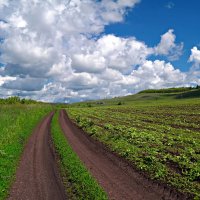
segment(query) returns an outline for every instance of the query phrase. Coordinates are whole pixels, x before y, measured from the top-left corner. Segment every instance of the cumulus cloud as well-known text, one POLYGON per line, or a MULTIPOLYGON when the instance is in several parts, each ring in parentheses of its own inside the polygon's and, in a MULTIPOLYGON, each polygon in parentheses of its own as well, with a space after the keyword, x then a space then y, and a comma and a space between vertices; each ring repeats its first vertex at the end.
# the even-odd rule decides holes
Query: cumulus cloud
POLYGON ((183 85, 185 83, 186 79, 186 74, 182 72, 178 69, 175 69, 170 63, 166 63, 165 61, 156 60, 154 61, 147 61, 136 70, 133 71, 131 75, 140 79, 142 84, 139 85, 139 87, 148 88, 156 88, 169 87, 173 87, 174 85, 179 86, 183 85))
POLYGON ((10 79, 12 80, 8 82, 4 82, 3 87, 7 89, 21 90, 30 91, 38 91, 42 89, 45 83, 45 79, 37 78, 38 79, 32 78, 27 77, 25 78, 17 78, 14 80, 10 79))
POLYGON ((4 76, 0 76, 0 86, 2 86, 2 85, 7 83, 7 82, 16 80, 16 78, 14 77, 4 76))
POLYGON ((9 5, 8 0, 0 0, 0 9, 4 7, 9 5))
POLYGON ((92 54, 76 54, 72 56, 72 65, 73 65, 76 72, 83 72, 98 73, 102 71, 104 71, 105 67, 106 67, 105 58, 100 55, 97 51, 92 54))
POLYGON ((193 64, 188 73, 188 79, 190 79, 190 80, 193 84, 193 85, 197 84, 200 85, 200 50, 198 50, 198 49, 195 45, 191 50, 191 54, 188 61, 193 63, 193 64))
MULTIPOLYGON (((108 24, 119 22, 123 22, 129 10, 135 7, 141 1, 137 0, 103 0, 99 1, 87 0, 61 0, 49 1, 27 0, 14 0, 10 1, 4 0, 0 0, 0 61, 3 65, 0 69, 0 97, 19 94, 22 96, 47 101, 63 101, 67 102, 88 99, 102 98, 129 94, 134 93, 135 89, 140 90, 147 88, 153 88, 177 86, 185 84, 188 80, 191 82, 197 81, 195 73, 188 75, 175 68, 168 62, 157 60, 151 61, 150 56, 162 55, 166 57, 170 60, 176 60, 182 54, 183 44, 176 44, 176 37, 172 29, 163 34, 158 45, 154 47, 149 47, 143 42, 134 37, 118 37, 112 34, 105 34, 104 29, 108 24)), ((198 56, 197 49, 193 48, 190 61, 198 64, 198 56)))
POLYGON ((140 2, 140 0, 120 0, 116 1, 110 0, 102 0, 101 3, 102 9, 103 7, 101 15, 104 21, 105 20, 107 22, 119 22, 123 20, 123 15, 125 14, 126 10, 126 8, 132 8, 135 4, 140 2))
POLYGON ((174 33, 173 34, 174 30, 173 29, 169 29, 168 32, 167 32, 161 36, 161 40, 159 44, 154 48, 156 54, 159 55, 163 55, 168 56, 168 59, 172 61, 175 60, 177 60, 182 54, 183 47, 183 43, 177 44, 175 44, 175 41, 176 37, 174 33))
POLYGON ((191 54, 189 58, 189 62, 193 62, 196 66, 199 66, 200 64, 200 50, 198 50, 196 46, 191 49, 191 54))
POLYGON ((106 59, 108 68, 116 69, 122 72, 130 71, 131 69, 144 62, 144 61, 152 52, 151 48, 149 48, 142 42, 138 41, 134 38, 123 38, 117 37, 113 35, 106 35, 101 38, 97 41, 96 48, 106 59))

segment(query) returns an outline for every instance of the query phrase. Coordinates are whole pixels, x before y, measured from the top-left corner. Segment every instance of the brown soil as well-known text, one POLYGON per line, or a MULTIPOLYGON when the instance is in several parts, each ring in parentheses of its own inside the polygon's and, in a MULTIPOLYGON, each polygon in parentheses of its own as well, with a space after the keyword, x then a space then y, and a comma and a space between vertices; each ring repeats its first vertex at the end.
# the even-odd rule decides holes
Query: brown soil
POLYGON ((66 199, 64 188, 60 180, 58 169, 55 158, 55 155, 50 135, 50 124, 54 113, 52 112, 44 118, 39 124, 34 131, 27 144, 25 147, 16 175, 16 179, 10 191, 9 200, 61 200, 66 199))
POLYGON ((89 136, 80 129, 74 124, 71 121, 67 115, 65 109, 60 112, 59 120, 63 131, 68 141, 76 153, 83 162, 87 168, 107 193, 110 199, 121 200, 171 200, 180 199, 182 200, 187 199, 184 195, 180 194, 175 191, 170 189, 166 186, 159 184, 148 179, 144 177, 144 175, 135 170, 133 166, 128 162, 124 159, 108 150, 103 144, 95 140, 89 136))

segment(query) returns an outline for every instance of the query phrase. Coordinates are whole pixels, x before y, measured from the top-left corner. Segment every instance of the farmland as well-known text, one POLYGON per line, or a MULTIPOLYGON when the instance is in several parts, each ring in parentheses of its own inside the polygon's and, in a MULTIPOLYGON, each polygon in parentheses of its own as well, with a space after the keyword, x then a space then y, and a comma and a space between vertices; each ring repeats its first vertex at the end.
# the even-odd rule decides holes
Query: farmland
POLYGON ((138 94, 133 97, 117 98, 110 100, 105 100, 100 103, 96 102, 91 102, 76 104, 68 107, 67 110, 71 118, 90 135, 104 143, 111 149, 132 162, 136 169, 143 171, 147 176, 157 180, 162 183, 166 183, 182 192, 193 195, 196 199, 200 198, 200 109, 200 98, 183 99, 175 98, 174 97, 181 94, 138 94))
POLYGON ((132 199, 133 195, 137 198, 160 199, 200 199, 200 105, 199 90, 187 90, 183 91, 174 91, 164 92, 148 91, 124 97, 70 104, 57 104, 53 106, 46 104, 12 98, 1 101, 0 114, 0 199, 4 199, 9 196, 12 200, 24 193, 23 199, 28 194, 36 199, 53 195, 57 198, 62 199, 68 198, 73 199, 125 199, 132 199), (80 127, 79 129, 72 123, 69 117, 80 127), (26 187, 27 180, 33 180, 26 187), (58 113, 59 108, 65 108, 67 113, 63 109, 58 113), (37 184, 44 190, 38 190, 37 184), (60 186, 56 189, 57 182, 60 186))
POLYGON ((40 105, 24 105, 16 104, 14 105, 1 105, 0 110, 0 131, 1 129, 0 136, 0 199, 4 199, 7 196, 9 188, 14 179, 17 166, 21 155, 28 138, 36 125, 42 118, 45 115, 52 109, 51 106, 45 105, 46 104, 40 105))

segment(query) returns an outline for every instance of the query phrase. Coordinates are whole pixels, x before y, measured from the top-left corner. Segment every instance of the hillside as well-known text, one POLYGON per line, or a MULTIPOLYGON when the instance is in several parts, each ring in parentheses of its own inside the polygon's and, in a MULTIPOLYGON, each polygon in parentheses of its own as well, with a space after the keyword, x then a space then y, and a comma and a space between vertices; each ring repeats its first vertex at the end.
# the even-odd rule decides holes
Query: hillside
POLYGON ((196 101, 200 101, 200 88, 193 88, 190 87, 186 88, 172 88, 153 90, 145 90, 133 95, 131 95, 120 97, 116 97, 109 99, 105 99, 89 101, 74 103, 69 106, 73 106, 88 107, 97 106, 114 105, 133 104, 137 105, 142 104, 155 104, 160 103, 164 104, 170 102, 168 101, 174 100, 171 102, 176 102, 182 100, 186 102, 192 101, 195 97, 196 101))

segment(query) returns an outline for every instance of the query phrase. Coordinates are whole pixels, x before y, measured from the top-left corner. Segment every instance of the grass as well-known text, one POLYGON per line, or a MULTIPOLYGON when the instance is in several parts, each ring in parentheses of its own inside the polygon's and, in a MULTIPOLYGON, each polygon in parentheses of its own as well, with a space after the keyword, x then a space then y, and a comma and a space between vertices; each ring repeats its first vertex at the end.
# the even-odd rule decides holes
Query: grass
POLYGON ((183 104, 187 104, 194 101, 194 98, 199 104, 200 102, 200 89, 181 88, 180 89, 176 88, 176 90, 171 89, 169 93, 168 89, 163 89, 157 92, 156 91, 158 90, 153 90, 153 92, 146 92, 148 93, 143 92, 143 91, 137 94, 120 97, 115 97, 111 99, 104 99, 92 101, 79 102, 67 105, 63 105, 60 107, 70 107, 68 108, 75 107, 100 107, 118 105, 125 105, 123 104, 130 105, 142 105, 140 106, 147 105, 158 105, 156 104, 162 105, 160 104, 166 105, 170 103, 174 104, 182 102, 183 104))
POLYGON ((13 181, 14 181, 16 169, 18 165, 20 156, 21 156, 24 146, 33 129, 37 124, 41 118, 51 110, 51 106, 29 105, 1 105, 0 108, 0 166, 0 200, 2 200, 6 198, 8 194, 8 191, 13 181))
POLYGON ((198 85, 196 88, 189 87, 185 87, 179 88, 181 87, 177 88, 172 88, 158 89, 150 89, 141 91, 140 93, 176 93, 189 91, 198 89, 198 85))
POLYGON ((174 187, 178 190, 182 192, 191 194, 195 199, 200 199, 200 98, 184 99, 177 99, 170 95, 160 94, 138 94, 133 97, 125 97, 119 100, 124 103, 118 106, 119 99, 112 99, 102 105, 97 104, 94 102, 90 102, 91 106, 86 106, 86 103, 68 106, 67 110, 73 120, 91 136, 96 138, 104 143, 117 153, 131 161, 135 167, 149 174, 150 177, 166 183, 174 187), (141 97, 145 97, 145 100, 141 100, 141 97), (147 98, 148 95, 152 98, 147 98))
POLYGON ((92 177, 78 157, 73 151, 62 132, 60 127, 58 123, 58 111, 53 118, 51 128, 53 140, 59 159, 60 157, 59 163, 63 180, 66 190, 66 192, 70 199, 91 200, 89 199, 100 200, 104 200, 108 199, 106 194, 93 177, 92 177))

